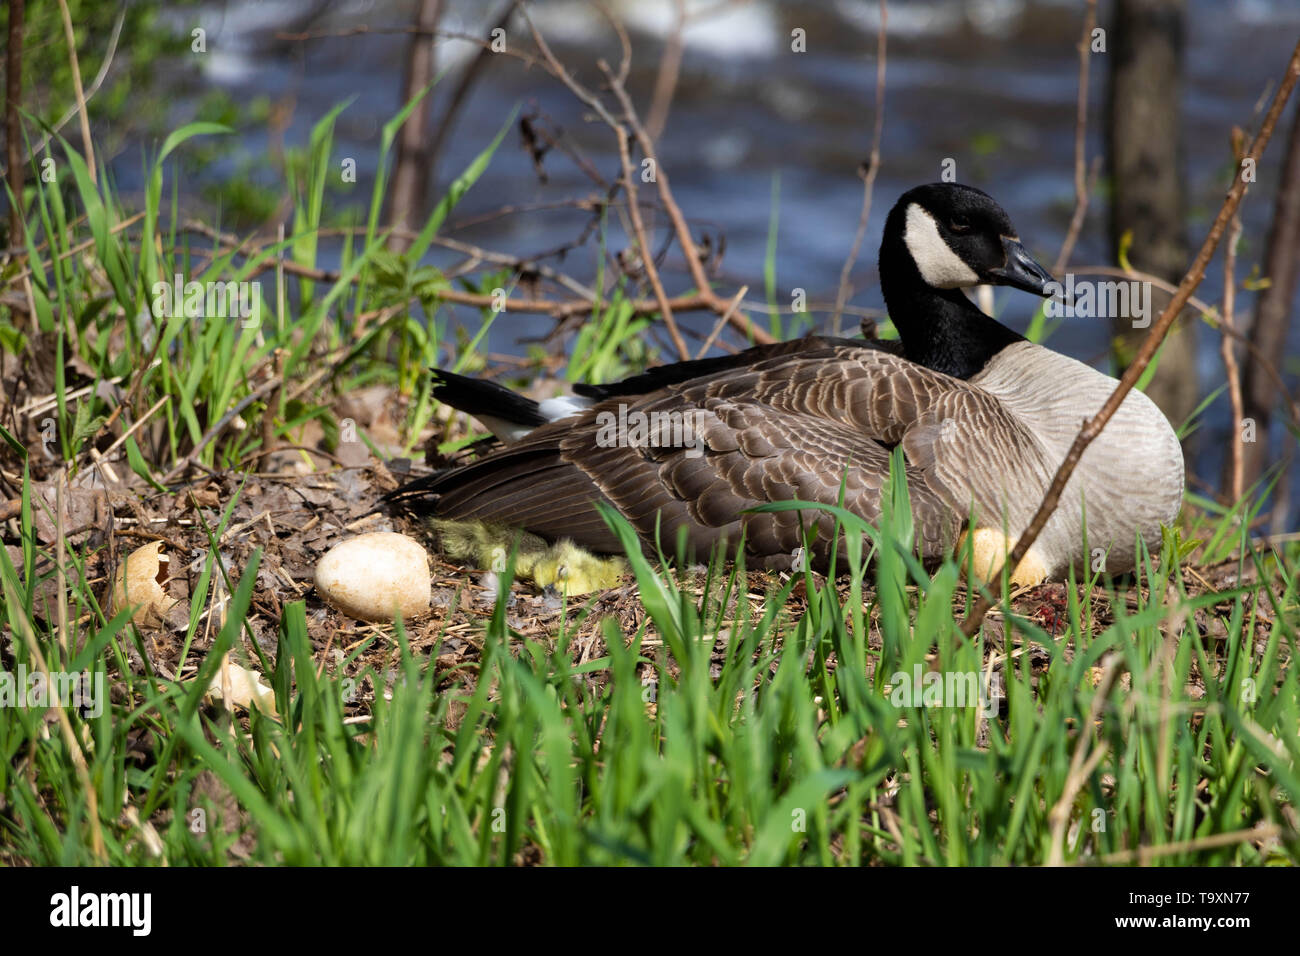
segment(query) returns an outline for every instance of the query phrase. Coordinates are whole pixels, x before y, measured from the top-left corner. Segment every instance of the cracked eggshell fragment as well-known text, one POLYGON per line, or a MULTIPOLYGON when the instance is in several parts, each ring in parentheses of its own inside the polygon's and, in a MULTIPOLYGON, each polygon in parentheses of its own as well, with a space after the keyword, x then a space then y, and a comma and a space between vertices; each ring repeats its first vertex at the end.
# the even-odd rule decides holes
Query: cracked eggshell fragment
POLYGON ((333 547, 318 561, 315 577, 316 588, 327 603, 348 616, 375 623, 391 623, 399 610, 405 622, 428 612, 431 599, 431 578, 427 553, 421 545, 410 537, 393 532, 374 532, 356 536, 333 547))
POLYGON ((163 552, 164 542, 155 541, 139 548, 126 557, 119 568, 114 582, 111 607, 114 614, 126 607, 133 607, 132 619, 136 624, 157 623, 178 602, 167 594, 165 586, 170 574, 170 558, 163 552))
POLYGON ((208 697, 219 700, 224 700, 225 696, 223 688, 228 680, 230 689, 230 705, 248 710, 255 708, 263 713, 274 717, 278 717, 275 705, 274 691, 262 682, 260 672, 247 669, 227 661, 218 670, 205 692, 208 697))

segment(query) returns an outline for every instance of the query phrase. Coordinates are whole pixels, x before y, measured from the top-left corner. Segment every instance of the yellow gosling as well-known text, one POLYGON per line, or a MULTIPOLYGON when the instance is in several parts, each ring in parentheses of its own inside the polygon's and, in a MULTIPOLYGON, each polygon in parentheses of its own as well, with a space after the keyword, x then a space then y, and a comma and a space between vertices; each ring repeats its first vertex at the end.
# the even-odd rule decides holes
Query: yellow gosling
POLYGON ((553 586, 566 596, 576 596, 619 586, 623 575, 629 571, 626 562, 620 557, 596 555, 581 548, 568 539, 562 539, 537 561, 532 571, 533 580, 541 587, 553 586))
MULTIPOLYGON (((1015 545, 1000 529, 980 528, 970 532, 963 532, 957 543, 957 554, 963 554, 967 537, 971 538, 971 555, 969 571, 984 582, 994 581, 1000 574, 1007 557, 1015 545)), ((1042 583, 1048 578, 1048 570, 1036 548, 1032 546, 1010 577, 1010 583, 1015 587, 1031 587, 1042 583)))
POLYGON ((447 557, 499 573, 505 570, 512 550, 516 548, 515 573, 517 579, 532 579, 539 587, 553 587, 567 596, 576 596, 619 586, 628 568, 623 558, 597 555, 583 549, 569 539, 563 539, 550 546, 538 536, 522 531, 475 521, 459 521, 432 519, 431 524, 438 535, 441 549, 447 557))

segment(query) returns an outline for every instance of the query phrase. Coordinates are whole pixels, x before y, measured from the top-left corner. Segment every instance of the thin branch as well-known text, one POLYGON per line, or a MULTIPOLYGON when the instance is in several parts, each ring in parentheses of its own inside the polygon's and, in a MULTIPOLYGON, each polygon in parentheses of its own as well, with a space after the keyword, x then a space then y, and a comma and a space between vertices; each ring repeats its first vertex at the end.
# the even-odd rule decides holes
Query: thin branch
POLYGON ((696 359, 702 359, 713 345, 735 309, 740 305, 748 291, 748 285, 741 287, 729 304, 727 309, 719 319, 710 333, 704 340, 696 355, 696 359))
POLYGON ((665 127, 679 75, 684 51, 684 32, 688 17, 686 0, 675 0, 675 17, 672 29, 665 43, 660 61, 650 108, 647 115, 646 125, 647 131, 652 140, 658 141, 665 127))
MULTIPOLYGON (((1258 366, 1271 381, 1276 391, 1285 401, 1292 423, 1300 429, 1300 404, 1291 393, 1275 361, 1269 356, 1247 335, 1234 328, 1225 327, 1218 317, 1218 309, 1194 296, 1189 296, 1185 308, 1197 309, 1207 325, 1241 345, 1251 354, 1258 366)), ((1155 275, 1137 270, 1101 265, 1075 267, 1072 271, 1077 275, 1097 274, 1136 279, 1147 283, 1173 296, 1177 291, 1177 287, 1155 275)))
MULTIPOLYGON (((472 86, 493 52, 489 45, 483 45, 462 75, 450 98, 426 152, 426 175, 434 180, 434 172, 446 138, 452 128, 472 86)), ((519 0, 507 0, 501 12, 494 20, 488 31, 489 37, 497 30, 506 28, 519 0)))
POLYGON ((97 183, 97 175, 93 143, 91 139, 85 92, 83 88, 76 48, 75 34, 66 0, 59 0, 59 4, 70 61, 76 102, 80 117, 80 124, 88 174, 92 183, 97 183))
MULTIPOLYGON (((556 76, 582 102, 594 111, 619 139, 620 155, 626 148, 626 131, 629 127, 644 157, 652 162, 655 173, 655 183, 696 286, 696 294, 718 315, 727 312, 728 301, 713 291, 706 275, 688 225, 673 197, 666 171, 658 161, 651 141, 624 87, 623 79, 627 62, 626 43, 624 60, 616 74, 604 60, 597 61, 623 111, 627 128, 613 116, 600 98, 575 80, 556 57, 529 16, 526 8, 520 8, 549 72, 556 76)), ((733 311, 729 322, 752 340, 764 344, 774 341, 770 335, 755 327, 743 313, 733 311)), ((653 267, 648 247, 641 244, 642 259, 647 267, 647 276, 652 274, 653 267)), ((626 36, 613 20, 622 40, 626 36)), ((635 210, 636 202, 629 201, 630 209, 635 210)), ((678 348, 685 349, 684 340, 678 348)), ((671 320, 665 316, 671 330, 671 320)), ((689 357, 689 351, 684 351, 684 357, 689 357)))
MULTIPOLYGON (((1221 337, 1220 349, 1224 364, 1232 419, 1232 431, 1229 443, 1229 460, 1224 491, 1229 503, 1240 502, 1243 492, 1243 424, 1244 412, 1240 373, 1231 332, 1235 332, 1235 283, 1236 249, 1243 227, 1239 214, 1231 218, 1224 254, 1224 282, 1221 327, 1225 333, 1221 337)), ((1242 158, 1240 154, 1241 132, 1236 130, 1238 169, 1242 158)))
POLYGON ((660 199, 673 225, 675 235, 681 248, 698 294, 719 314, 728 314, 730 323, 758 344, 770 344, 775 341, 771 335, 758 328, 741 312, 728 310, 729 302, 714 291, 705 273, 703 263, 687 222, 673 196, 666 171, 657 158, 650 138, 640 121, 625 89, 602 60, 600 65, 611 81, 611 87, 622 108, 643 155, 652 162, 660 199))
MULTIPOLYGON (((413 217, 423 215, 429 178, 427 145, 430 105, 427 98, 417 104, 405 119, 399 132, 390 191, 388 195, 389 223, 393 229, 404 229, 409 226, 413 217)), ((406 54, 401 103, 406 104, 425 96, 434 76, 434 37, 442 11, 442 0, 421 0, 414 16, 417 32, 410 34, 406 54)), ((410 244, 399 232, 389 235, 389 248, 398 253, 405 252, 410 244)))
POLYGON ((1260 823, 1253 828, 1209 835, 1193 839, 1163 844, 1143 846, 1130 850, 1123 850, 1101 856, 1091 860, 1079 860, 1075 865, 1117 865, 1135 862, 1145 866, 1160 857, 1187 854, 1203 850, 1215 849, 1241 843, 1261 841, 1278 838, 1295 839, 1296 834, 1275 823, 1260 823))
POLYGON ((6 73, 6 149, 8 160, 7 176, 11 200, 9 215, 9 244, 21 248, 24 226, 22 211, 23 183, 23 165, 21 158, 22 127, 19 112, 21 108, 22 62, 24 39, 24 0, 10 0, 6 73))
MULTIPOLYGON (((86 89, 84 99, 87 104, 96 95, 106 78, 115 56, 126 14, 126 5, 124 2, 112 27, 106 53, 98 71, 90 86, 86 89)), ((52 136, 60 131, 79 111, 79 107, 74 104, 60 119, 49 127, 48 131, 44 132, 36 146, 29 150, 20 162, 25 164, 46 148, 52 136)))
POLYGON ((862 172, 864 186, 862 203, 856 233, 849 253, 842 267, 834 312, 831 323, 832 334, 839 335, 841 319, 849 296, 849 281, 851 272, 860 252, 870 214, 874 184, 880 165, 880 148, 883 130, 886 65, 886 44, 888 13, 887 0, 880 0, 880 23, 877 34, 877 66, 875 100, 875 117, 871 152, 865 168, 862 172))
MULTIPOLYGON (((1056 275, 1060 275, 1064 269, 1080 234, 1088 206, 1090 189, 1086 168, 1086 132, 1091 46, 1091 36, 1096 24, 1096 0, 1087 0, 1083 29, 1078 46, 1079 62, 1079 81, 1076 110, 1075 148, 1074 163, 1075 207, 1066 236, 1052 271, 1056 275)), ((1100 156, 1093 163, 1093 179, 1100 165, 1100 156)))
MULTIPOLYGON (((624 192, 628 198, 628 208, 640 257, 641 265, 661 307, 661 313, 680 358, 685 360, 690 358, 690 352, 678 328, 666 293, 659 276, 640 210, 627 136, 621 126, 616 128, 624 192)), ((602 60, 600 65, 617 89, 621 89, 618 79, 602 60)))
MULTIPOLYGON (((1148 365, 1192 293, 1203 279, 1207 267, 1242 199, 1248 185, 1239 166, 1231 189, 1190 269, 1180 283, 1178 290, 1148 334, 1114 391, 1097 414, 1083 423, 1027 529, 1020 536, 1008 559, 1010 567, 1015 568, 1036 540, 1058 505, 1061 496, 1083 453, 1110 420, 1148 365)), ((1300 74, 1300 42, 1294 50, 1281 83, 1262 126, 1251 145, 1247 156, 1257 164, 1300 74)), ((986 590, 961 625, 961 632, 969 638, 978 629, 993 602, 986 590)))

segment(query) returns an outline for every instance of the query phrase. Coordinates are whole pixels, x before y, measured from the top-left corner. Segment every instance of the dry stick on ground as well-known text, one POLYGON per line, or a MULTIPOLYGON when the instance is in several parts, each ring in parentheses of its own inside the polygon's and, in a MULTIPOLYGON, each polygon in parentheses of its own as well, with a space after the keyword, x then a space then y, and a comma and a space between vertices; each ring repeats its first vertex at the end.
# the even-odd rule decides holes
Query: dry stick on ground
MULTIPOLYGON (((272 376, 229 409, 220 419, 203 434, 191 452, 173 467, 162 480, 161 484, 167 484, 181 476, 191 464, 195 464, 203 450, 214 439, 248 406, 280 387, 282 383, 277 377, 272 376)), ((325 368, 315 373, 314 378, 322 377, 333 369, 325 368)))
POLYGON ((1073 865, 1116 865, 1136 862, 1143 866, 1148 865, 1156 858, 1219 848, 1247 842, 1262 842, 1283 836, 1284 828, 1277 823, 1261 823, 1252 828, 1170 843, 1138 847, 1134 849, 1118 851, 1095 858, 1077 860, 1073 865))
POLYGON ((1096 24, 1096 0, 1088 0, 1078 49, 1079 59, 1079 77, 1076 113, 1074 167, 1075 207, 1065 239, 1051 272, 1059 276, 1066 265, 1080 234, 1088 206, 1090 188, 1087 175, 1086 152, 1086 128, 1089 82, 1089 72, 1092 33, 1096 24))
MULTIPOLYGON (((1035 541, 1056 508, 1061 496, 1083 453, 1109 421, 1148 365, 1188 299, 1204 277, 1206 267, 1219 244, 1231 218, 1235 215, 1248 184, 1239 169, 1232 186, 1192 266, 1181 282, 1175 295, 1152 328, 1114 391, 1098 413, 1084 422, 1057 472, 1029 526, 1020 536, 1007 560, 1009 567, 1015 568, 1035 541)), ((1300 74, 1300 44, 1297 44, 1261 129, 1252 143, 1247 157, 1257 164, 1300 74)), ((970 638, 978 629, 993 602, 986 589, 961 625, 962 634, 970 638)))
MULTIPOLYGON (((220 435, 239 414, 251 404, 284 385, 281 374, 273 374, 269 380, 261 384, 227 411, 222 417, 204 433, 189 454, 174 466, 160 482, 165 485, 177 479, 191 466, 204 467, 198 460, 204 448, 220 435)), ((320 357, 320 368, 299 383, 287 394, 285 401, 291 404, 323 378, 333 373, 335 364, 350 350, 345 347, 320 357)))
POLYGON ((887 0, 880 0, 880 23, 877 35, 877 69, 875 99, 875 120, 871 152, 865 168, 862 172, 864 184, 862 204, 858 224, 850 251, 842 267, 837 293, 836 304, 831 323, 832 334, 839 335, 841 330, 841 318, 849 296, 849 281, 851 272, 858 257, 870 214, 874 184, 880 164, 880 148, 883 130, 886 63, 887 0))

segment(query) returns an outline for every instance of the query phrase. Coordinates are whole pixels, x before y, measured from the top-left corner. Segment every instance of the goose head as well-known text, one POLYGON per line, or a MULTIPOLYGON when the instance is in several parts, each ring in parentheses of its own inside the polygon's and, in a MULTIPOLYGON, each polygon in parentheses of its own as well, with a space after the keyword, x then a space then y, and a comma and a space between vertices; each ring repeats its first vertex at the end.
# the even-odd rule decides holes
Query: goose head
POLYGON ((1045 296, 1049 294, 1050 273, 1028 253, 1008 215, 996 201, 979 189, 954 183, 936 183, 916 187, 903 194, 886 219, 879 260, 882 291, 909 360, 957 377, 967 378, 981 370, 1001 349, 1024 338, 983 313, 965 297, 962 288, 982 284, 1004 285, 1045 296))

